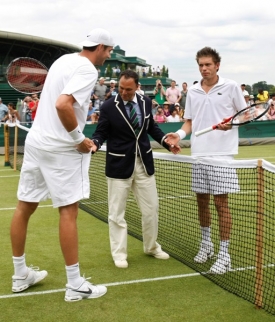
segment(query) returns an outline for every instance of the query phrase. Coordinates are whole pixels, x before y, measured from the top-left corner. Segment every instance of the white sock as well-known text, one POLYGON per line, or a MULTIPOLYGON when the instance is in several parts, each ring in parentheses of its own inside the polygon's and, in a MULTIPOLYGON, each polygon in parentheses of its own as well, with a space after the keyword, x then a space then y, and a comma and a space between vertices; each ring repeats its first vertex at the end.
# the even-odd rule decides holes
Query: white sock
POLYGON ((222 253, 220 252, 227 254, 228 252, 229 244, 229 240, 222 240, 224 241, 220 241, 220 246, 219 253, 222 253))
POLYGON ((80 272, 79 263, 76 263, 76 264, 68 266, 65 266, 66 270, 67 278, 69 286, 70 285, 74 288, 78 288, 83 282, 84 278, 80 276, 80 272))
POLYGON ((203 227, 201 226, 202 241, 205 241, 210 242, 211 240, 211 231, 210 227, 203 227))
POLYGON ((13 256, 12 259, 13 259, 14 271, 14 275, 24 277, 22 276, 26 276, 28 273, 28 267, 26 266, 25 255, 24 253, 22 256, 18 257, 13 256))

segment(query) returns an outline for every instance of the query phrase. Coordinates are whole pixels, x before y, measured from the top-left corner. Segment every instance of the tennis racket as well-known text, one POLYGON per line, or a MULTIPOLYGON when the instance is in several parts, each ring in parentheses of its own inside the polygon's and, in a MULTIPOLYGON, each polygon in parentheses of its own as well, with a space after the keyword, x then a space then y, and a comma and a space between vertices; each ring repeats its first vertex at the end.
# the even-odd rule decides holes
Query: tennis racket
POLYGON ((226 119, 220 123, 207 128, 203 129, 194 133, 196 137, 214 130, 217 129, 220 124, 230 123, 233 126, 237 126, 244 125, 262 118, 268 111, 269 107, 268 103, 266 102, 256 102, 256 103, 240 111, 233 116, 230 117, 226 119))
POLYGON ((37 60, 32 58, 26 57, 21 57, 15 59, 11 62, 7 68, 6 74, 7 80, 10 86, 17 91, 24 94, 30 94, 41 93, 48 71, 47 67, 43 64, 37 60))

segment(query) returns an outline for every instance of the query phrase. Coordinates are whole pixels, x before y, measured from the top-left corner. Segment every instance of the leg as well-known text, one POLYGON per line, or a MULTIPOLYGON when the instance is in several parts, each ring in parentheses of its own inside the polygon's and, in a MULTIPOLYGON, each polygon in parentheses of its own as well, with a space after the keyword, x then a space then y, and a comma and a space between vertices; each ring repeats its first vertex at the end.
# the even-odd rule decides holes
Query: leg
POLYGON ((28 224, 30 217, 36 209, 39 203, 33 203, 29 202, 19 201, 12 220, 10 232, 12 246, 13 258, 14 270, 14 274, 12 277, 12 292, 20 292, 25 290, 31 286, 37 283, 46 277, 48 273, 45 271, 39 271, 34 268, 27 268, 25 260, 25 246, 27 230, 28 224))
POLYGON ((142 214, 142 226, 143 240, 144 252, 157 258, 162 259, 168 259, 169 255, 161 250, 161 246, 157 243, 158 231, 158 211, 159 207, 157 190, 156 185, 155 177, 146 175, 144 168, 139 158, 138 157, 134 177, 134 181, 132 187, 132 189, 139 207, 142 214))
POLYGON ((132 181, 132 178, 124 180, 107 178, 108 186, 108 196, 109 214, 108 218, 109 226, 109 232, 111 252, 114 261, 126 261, 127 257, 127 224, 125 218, 124 219, 125 214, 126 204, 132 181))
POLYGON ((228 205, 228 194, 222 194, 220 195, 215 195, 214 198, 215 206, 217 210, 219 218, 220 245, 220 247, 217 260, 214 264, 210 269, 210 272, 214 274, 223 274, 230 270, 231 266, 231 260, 228 251, 230 234, 231 230, 232 222, 231 216, 228 205))
POLYGON ((228 204, 228 196, 227 194, 224 194, 220 195, 215 195, 214 198, 215 206, 217 210, 219 218, 219 224, 220 240, 223 241, 229 240, 232 225, 232 221, 230 212, 228 204))
POLYGON ((59 207, 60 220, 59 227, 59 234, 61 249, 64 257, 65 263, 68 266, 78 263, 78 239, 77 226, 78 206, 78 202, 70 205, 59 207))
POLYGON ((202 237, 202 241, 200 247, 200 249, 196 256, 195 255, 194 261, 198 263, 203 263, 205 262, 214 255, 214 248, 213 244, 211 240, 210 230, 211 222, 211 215, 209 207, 210 198, 210 194, 204 193, 205 194, 199 193, 197 193, 198 215, 201 229, 202 237))
POLYGON ((12 220, 10 232, 12 247, 13 256, 18 257, 22 256, 24 254, 25 248, 26 237, 28 224, 30 217, 34 212, 36 209, 38 205, 38 203, 34 203, 21 201, 18 201, 18 204, 14 213, 12 220))

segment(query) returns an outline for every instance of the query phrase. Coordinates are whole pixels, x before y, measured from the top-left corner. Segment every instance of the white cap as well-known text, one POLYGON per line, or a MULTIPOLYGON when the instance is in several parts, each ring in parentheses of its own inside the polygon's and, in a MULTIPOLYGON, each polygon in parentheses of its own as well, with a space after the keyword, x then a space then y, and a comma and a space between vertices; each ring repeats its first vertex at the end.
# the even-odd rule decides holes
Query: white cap
POLYGON ((114 42, 112 37, 110 33, 106 30, 101 28, 97 28, 92 30, 91 30, 89 34, 87 36, 86 40, 80 43, 81 46, 84 47, 92 47, 101 44, 108 46, 114 46, 114 42))
POLYGON ((114 80, 110 80, 110 83, 116 83, 116 81, 114 80))

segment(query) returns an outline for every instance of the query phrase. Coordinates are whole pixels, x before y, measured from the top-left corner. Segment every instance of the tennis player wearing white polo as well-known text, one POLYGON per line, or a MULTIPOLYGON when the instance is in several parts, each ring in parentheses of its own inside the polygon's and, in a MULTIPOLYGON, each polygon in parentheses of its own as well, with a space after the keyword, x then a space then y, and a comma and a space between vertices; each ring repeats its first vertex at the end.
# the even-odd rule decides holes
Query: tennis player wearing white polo
POLYGON ((26 138, 25 151, 18 190, 18 204, 12 220, 11 230, 14 270, 12 292, 20 292, 37 283, 47 276, 47 271, 39 271, 26 266, 25 255, 25 245, 28 222, 30 217, 41 201, 51 197, 53 206, 59 208, 60 220, 59 231, 61 248, 65 260, 67 277, 68 282, 66 286, 65 300, 70 302, 81 300, 85 298, 95 298, 104 295, 107 291, 106 287, 101 285, 93 285, 80 275, 78 259, 78 242, 76 221, 78 213, 78 200, 89 197, 89 182, 88 169, 90 160, 92 141, 84 136, 83 131, 88 111, 90 96, 98 77, 98 72, 94 65, 102 65, 109 56, 114 44, 112 37, 106 30, 97 28, 91 31, 86 40, 81 44, 83 49, 80 53, 68 54, 61 57, 51 66, 41 95, 39 106, 33 125, 26 138))
MULTIPOLYGON (((230 270, 231 264, 231 260, 228 249, 232 222, 230 211, 228 205, 228 193, 239 190, 237 174, 234 169, 230 170, 226 167, 226 172, 223 176, 220 169, 213 167, 215 160, 223 160, 226 162, 233 159, 233 156, 238 153, 238 128, 232 128, 227 124, 221 124, 217 127, 220 131, 216 130, 200 136, 191 135, 191 152, 192 156, 197 157, 197 163, 193 165, 192 178, 192 190, 196 193, 197 197, 199 218, 202 236, 202 240, 198 254, 195 256, 194 261, 198 263, 204 263, 214 255, 214 246, 211 240, 211 234, 210 230, 211 222, 211 216, 209 207, 210 195, 214 195, 214 202, 218 213, 219 221, 220 245, 217 260, 210 269, 210 272, 214 274, 223 274, 230 270), (207 163, 212 165, 211 167, 205 164, 200 163, 207 163)), ((184 118, 185 122, 180 130, 175 133, 168 133, 166 142, 172 144, 176 144, 188 134, 219 123, 224 119, 233 115, 238 111, 245 108, 246 104, 239 86, 235 81, 222 78, 217 75, 219 69, 221 58, 215 50, 209 47, 205 47, 198 52, 196 57, 202 77, 201 81, 190 88, 187 95, 186 105, 184 118)))

